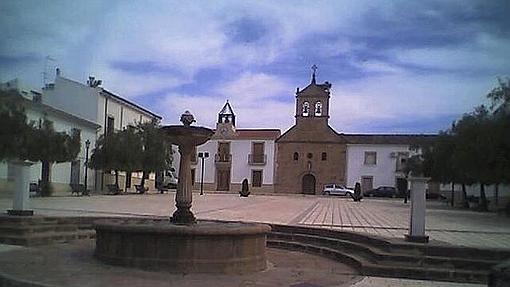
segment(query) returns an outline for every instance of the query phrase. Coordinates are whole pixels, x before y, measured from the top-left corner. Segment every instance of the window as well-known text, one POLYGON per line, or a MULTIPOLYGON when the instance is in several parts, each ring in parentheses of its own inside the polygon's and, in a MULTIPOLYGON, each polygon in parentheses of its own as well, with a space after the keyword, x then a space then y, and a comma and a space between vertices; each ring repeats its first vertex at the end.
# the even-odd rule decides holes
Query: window
POLYGON ((252 170, 252 187, 261 187, 262 185, 262 170, 252 170))
POLYGON ((308 102, 306 100, 303 104, 302 109, 302 116, 306 117, 309 116, 309 111, 310 107, 308 102))
POLYGON ((299 155, 296 151, 293 155, 293 159, 297 161, 299 159, 299 155))
POLYGON ((315 116, 321 116, 322 114, 322 105, 320 101, 319 101, 315 103, 315 116))
POLYGON ((110 116, 109 115, 107 119, 107 123, 106 130, 107 134, 111 134, 114 130, 114 118, 110 116))
POLYGON ((264 142, 256 142, 252 143, 252 162, 255 163, 264 163, 264 142))
POLYGON ((308 153, 307 156, 308 159, 312 159, 313 158, 313 154, 312 153, 308 153))
POLYGON ((322 152, 321 157, 322 161, 326 161, 327 159, 327 153, 326 152, 322 152))
POLYGON ((376 165, 377 161, 377 154, 376 152, 368 151, 366 153, 365 151, 364 164, 367 165, 376 165))

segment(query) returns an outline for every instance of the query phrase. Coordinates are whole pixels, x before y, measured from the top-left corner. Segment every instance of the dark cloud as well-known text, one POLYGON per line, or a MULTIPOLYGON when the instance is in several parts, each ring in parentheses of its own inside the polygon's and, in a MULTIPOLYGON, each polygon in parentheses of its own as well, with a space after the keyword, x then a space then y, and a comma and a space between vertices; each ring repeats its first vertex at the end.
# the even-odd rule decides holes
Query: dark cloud
POLYGON ((367 11, 363 16, 364 29, 361 34, 351 33, 352 37, 357 41, 363 41, 369 47, 373 49, 385 49, 397 47, 412 48, 420 47, 451 46, 468 43, 474 40, 478 33, 499 34, 508 35, 510 24, 510 2, 506 1, 408 1, 392 5, 386 9, 374 8, 367 11))
POLYGON ((30 55, 12 56, 0 55, 0 65, 18 65, 27 63, 32 62, 36 62, 41 61, 41 58, 34 55, 30 55))
POLYGON ((169 65, 165 65, 163 66, 155 62, 145 61, 132 62, 128 61, 113 61, 109 64, 113 69, 117 69, 133 74, 147 74, 153 73, 164 74, 174 76, 181 76, 182 72, 175 66, 169 65))
POLYGON ((395 118, 389 119, 372 119, 369 121, 361 121, 349 127, 349 129, 341 132, 354 133, 362 131, 365 133, 436 133, 440 130, 447 130, 451 125, 451 123, 463 116, 460 114, 450 114, 448 115, 440 115, 433 117, 426 117, 420 116, 395 118))
POLYGON ((243 44, 250 44, 258 42, 267 37, 270 32, 269 26, 266 19, 258 19, 250 17, 243 17, 232 22, 227 25, 225 29, 225 33, 234 43, 243 44))

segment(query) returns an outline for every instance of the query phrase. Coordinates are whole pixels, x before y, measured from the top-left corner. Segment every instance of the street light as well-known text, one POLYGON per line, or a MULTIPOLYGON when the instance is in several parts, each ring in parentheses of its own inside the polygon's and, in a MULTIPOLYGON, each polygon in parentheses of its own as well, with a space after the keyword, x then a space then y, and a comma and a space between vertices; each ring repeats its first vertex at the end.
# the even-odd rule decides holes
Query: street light
POLYGON ((209 157, 209 153, 207 152, 200 152, 199 151, 198 156, 201 160, 201 178, 200 191, 200 195, 203 195, 203 186, 204 168, 204 160, 209 157))
POLYGON ((85 142, 86 151, 85 166, 85 190, 87 190, 88 184, 88 157, 90 144, 90 140, 87 139, 85 142))

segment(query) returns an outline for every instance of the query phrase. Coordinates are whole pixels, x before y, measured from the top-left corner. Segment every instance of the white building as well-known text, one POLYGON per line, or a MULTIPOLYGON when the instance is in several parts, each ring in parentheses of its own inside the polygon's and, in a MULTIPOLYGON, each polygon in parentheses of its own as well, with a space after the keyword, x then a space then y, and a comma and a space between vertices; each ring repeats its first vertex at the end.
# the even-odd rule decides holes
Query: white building
POLYGON ((360 182, 362 191, 368 190, 382 186, 388 186, 400 188, 407 188, 407 182, 403 171, 404 165, 408 157, 416 155, 419 151, 414 147, 419 143, 431 140, 436 136, 432 135, 388 135, 368 134, 362 135, 346 134, 342 134, 348 141, 347 148, 346 165, 346 185, 353 188, 356 182, 360 182))
MULTIPOLYGON (((195 156, 192 161, 192 175, 194 179, 194 189, 200 189, 202 165, 201 160, 198 156, 199 153, 208 153, 209 157, 204 160, 204 173, 203 177, 204 189, 209 191, 232 192, 240 192, 242 182, 245 178, 249 181, 250 191, 256 193, 273 193, 275 150, 275 141, 280 135, 280 129, 236 129, 236 117, 228 101, 219 113, 214 136, 206 143, 197 147, 195 156)), ((179 161, 178 155, 175 161, 179 161)))
MULTIPOLYGON (((123 98, 101 87, 101 81, 90 77, 86 85, 63 77, 58 68, 57 70, 54 83, 50 84, 43 88, 43 103, 79 117, 98 124, 99 128, 96 135, 97 138, 109 130, 120 130, 125 128, 130 125, 135 125, 140 122, 146 122, 154 119, 161 120, 161 117, 142 107, 133 102, 123 98)), ((104 189, 105 185, 113 182, 113 176, 97 171, 92 189, 99 190, 104 189)), ((120 188, 128 187, 132 186, 131 181, 131 175, 122 173, 119 176, 120 182, 120 188)), ((141 173, 133 173, 134 178, 141 180, 141 173)), ((150 187, 153 188, 154 175, 150 175, 150 187)), ((91 144, 91 149, 95 146, 91 144)))
MULTIPOLYGON (((99 125, 92 121, 82 118, 45 104, 41 101, 42 93, 36 90, 23 87, 19 80, 16 79, 0 85, 0 89, 9 90, 13 89, 21 93, 20 102, 24 108, 27 120, 37 125, 44 120, 52 121, 55 131, 64 132, 71 134, 73 130, 79 130, 81 138, 81 146, 80 151, 75 161, 52 164, 50 178, 55 193, 67 193, 71 182, 76 183, 84 183, 85 177, 85 160, 86 148, 84 143, 88 140, 93 147, 96 140, 96 133, 99 125)), ((5 162, 0 162, 0 193, 4 196, 10 196, 13 180, 9 171, 9 163, 5 162)), ((41 163, 36 163, 31 168, 31 182, 37 183, 41 176, 41 163)), ((87 180, 90 186, 94 184, 94 178, 92 172, 88 172, 88 176, 87 180)))

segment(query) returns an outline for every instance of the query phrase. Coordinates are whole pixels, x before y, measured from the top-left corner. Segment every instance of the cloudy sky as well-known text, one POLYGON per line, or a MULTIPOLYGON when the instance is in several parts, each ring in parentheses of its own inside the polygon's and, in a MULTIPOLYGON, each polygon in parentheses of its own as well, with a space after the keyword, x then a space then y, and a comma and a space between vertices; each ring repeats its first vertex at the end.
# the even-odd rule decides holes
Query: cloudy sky
POLYGON ((180 114, 187 109, 194 113, 200 125, 214 127, 217 112, 228 98, 237 114, 238 128, 280 128, 283 132, 293 124, 296 87, 304 88, 310 81, 310 66, 318 65, 317 76, 319 82, 329 81, 333 84, 331 102, 330 123, 338 132, 361 133, 431 133, 448 127, 451 121, 485 101, 485 94, 498 83, 496 78, 510 74, 510 0, 411 1, 105 1, 26 1, 4 0, 0 2, 0 82, 17 77, 33 87, 41 87, 45 66, 50 80, 55 66, 60 67, 64 76, 84 83, 90 74, 103 80, 103 87, 121 96, 134 101, 163 116, 165 123, 177 123, 180 114))

